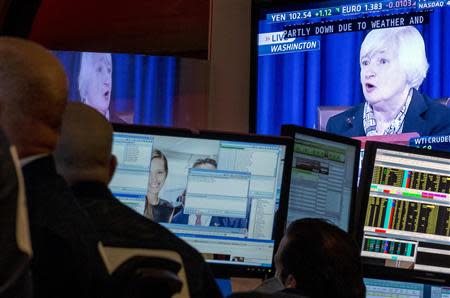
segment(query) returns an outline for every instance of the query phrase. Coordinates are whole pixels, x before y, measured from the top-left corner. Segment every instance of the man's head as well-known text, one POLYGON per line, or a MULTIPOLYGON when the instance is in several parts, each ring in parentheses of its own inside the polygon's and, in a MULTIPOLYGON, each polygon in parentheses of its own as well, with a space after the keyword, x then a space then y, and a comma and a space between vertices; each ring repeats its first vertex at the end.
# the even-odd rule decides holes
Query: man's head
POLYGON ((197 168, 204 169, 213 170, 217 169, 217 163, 214 159, 208 158, 201 158, 203 159, 198 159, 194 162, 193 167, 193 168, 197 168))
POLYGON ((64 114, 60 140, 55 151, 55 159, 58 172, 71 184, 81 181, 93 181, 102 182, 108 184, 112 177, 116 166, 116 160, 112 153, 112 144, 113 130, 111 124, 98 112, 94 109, 86 105, 79 103, 69 103, 64 114))
POLYGON ((360 256, 356 245, 350 236, 339 228, 320 219, 312 219, 308 218, 294 221, 289 226, 281 242, 275 258, 275 262, 277 269, 276 274, 286 287, 299 288, 312 297, 326 297, 359 298, 365 297, 365 289, 362 278, 360 256))
POLYGON ((0 125, 10 140, 16 147, 21 158, 38 154, 49 153, 53 151, 58 139, 62 116, 67 102, 67 79, 63 68, 56 58, 47 50, 34 42, 14 38, 0 37, 0 125))

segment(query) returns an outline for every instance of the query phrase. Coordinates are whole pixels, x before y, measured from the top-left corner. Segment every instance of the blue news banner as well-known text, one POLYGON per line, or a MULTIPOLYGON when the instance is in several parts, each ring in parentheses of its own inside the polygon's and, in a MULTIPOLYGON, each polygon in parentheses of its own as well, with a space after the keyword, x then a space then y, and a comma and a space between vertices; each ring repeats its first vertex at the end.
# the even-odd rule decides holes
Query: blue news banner
POLYGON ((402 13, 389 15, 347 19, 322 22, 301 23, 299 24, 288 23, 284 25, 274 24, 272 32, 263 32, 258 34, 258 56, 272 55, 320 50, 321 44, 321 38, 325 35, 339 33, 352 32, 402 26, 412 25, 429 24, 429 11, 421 11, 416 12, 402 13))
POLYGON ((450 135, 441 135, 439 136, 427 136, 414 138, 410 139, 410 146, 413 147, 423 148, 432 150, 445 151, 450 152, 450 135))

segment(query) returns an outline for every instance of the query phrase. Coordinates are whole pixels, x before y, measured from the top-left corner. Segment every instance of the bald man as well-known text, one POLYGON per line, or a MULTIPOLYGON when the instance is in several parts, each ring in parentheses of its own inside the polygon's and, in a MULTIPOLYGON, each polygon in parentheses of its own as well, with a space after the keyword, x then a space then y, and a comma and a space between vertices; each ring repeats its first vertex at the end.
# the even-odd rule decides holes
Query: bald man
POLYGON ((55 153, 55 158, 58 170, 68 182, 82 207, 93 221, 98 230, 102 242, 110 244, 119 243, 148 248, 173 250, 179 253, 182 257, 187 276, 191 297, 222 297, 206 263, 198 252, 165 228, 141 215, 119 202, 112 194, 107 186, 113 175, 116 165, 116 159, 112 154, 112 141, 113 131, 111 126, 101 114, 89 106, 78 103, 69 103, 64 118, 61 137, 55 153))
POLYGON ((31 265, 33 279, 34 297, 97 297, 96 288, 106 277, 106 270, 103 266, 96 248, 98 238, 95 234, 87 216, 83 213, 63 178, 57 174, 51 153, 55 148, 60 132, 62 117, 67 101, 67 81, 63 68, 55 57, 44 48, 32 42, 14 38, 0 37, 0 125, 12 144, 16 146, 23 170, 30 221, 33 258, 31 265))

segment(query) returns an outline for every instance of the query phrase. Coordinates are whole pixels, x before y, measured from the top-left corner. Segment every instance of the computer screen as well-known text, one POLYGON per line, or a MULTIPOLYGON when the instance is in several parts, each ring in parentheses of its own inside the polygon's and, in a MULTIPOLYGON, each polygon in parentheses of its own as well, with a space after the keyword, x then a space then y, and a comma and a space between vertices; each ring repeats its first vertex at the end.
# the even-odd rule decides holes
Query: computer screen
POLYGON ((404 282, 398 281, 384 280, 365 278, 364 281, 366 288, 366 298, 378 298, 382 297, 389 298, 430 298, 426 293, 426 285, 418 283, 404 282))
MULTIPOLYGON (((416 132, 425 136, 449 133, 450 128, 447 121, 444 130, 442 121, 437 121, 440 113, 427 117, 420 124, 412 114, 419 114, 418 102, 434 103, 439 99, 450 97, 450 43, 450 5, 450 1, 406 0, 354 1, 350 0, 330 1, 289 1, 255 0, 253 5, 252 92, 253 130, 258 133, 276 134, 282 124, 294 124, 310 128, 319 128, 318 108, 323 107, 342 112, 342 106, 355 108, 352 112, 334 122, 329 131, 350 137, 365 135, 372 127, 367 120, 363 126, 364 103, 368 101, 375 110, 375 119, 382 106, 381 102, 385 101, 384 110, 397 114, 401 109, 394 108, 393 102, 406 103, 408 92, 398 96, 398 100, 388 101, 395 98, 394 92, 404 88, 402 80, 403 70, 407 73, 407 80, 415 91, 407 110, 412 112, 404 118, 404 127, 396 127, 395 131, 416 132), (413 82, 409 79, 421 72, 420 79, 413 82), (366 72, 366 66, 379 68, 366 72), (423 43, 426 51, 420 50, 423 43)), ((379 133, 386 129, 378 127, 379 133)))
POLYGON ((359 195, 362 206, 360 223, 361 253, 364 263, 377 270, 389 269, 385 272, 408 274, 413 276, 441 277, 445 280, 450 272, 450 256, 448 252, 450 248, 450 154, 445 152, 436 152, 388 144, 367 142, 359 195))
POLYGON ((450 298, 450 289, 449 287, 445 287, 431 286, 430 291, 430 298, 450 298))
POLYGON ((382 279, 364 278, 364 282, 366 287, 366 298, 378 298, 382 297, 389 298, 450 298, 450 288, 445 286, 437 286, 432 284, 401 281, 386 280, 382 279))
POLYGON ((76 51, 53 51, 54 55, 59 59, 67 74, 69 86, 69 100, 84 103, 94 108, 107 118, 110 122, 121 123, 153 125, 173 125, 174 99, 176 91, 177 69, 178 60, 174 57, 168 57, 123 53, 88 52, 76 51))
POLYGON ((269 273, 272 267, 274 250, 281 235, 278 230, 282 231, 284 222, 278 214, 286 208, 282 199, 284 188, 288 184, 287 175, 283 175, 285 165, 290 167, 290 161, 286 154, 292 151, 290 139, 236 135, 181 132, 172 132, 168 130, 116 125, 113 142, 113 153, 118 157, 118 168, 110 184, 110 189, 117 198, 140 214, 165 226, 174 233, 200 251, 208 262, 221 265, 235 265, 243 270, 269 273))
POLYGON ((309 217, 326 219, 348 232, 349 228, 351 211, 356 193, 356 183, 360 154, 360 142, 349 138, 340 137, 293 125, 282 126, 282 135, 294 137, 294 144, 287 220, 288 224, 297 219, 309 217))

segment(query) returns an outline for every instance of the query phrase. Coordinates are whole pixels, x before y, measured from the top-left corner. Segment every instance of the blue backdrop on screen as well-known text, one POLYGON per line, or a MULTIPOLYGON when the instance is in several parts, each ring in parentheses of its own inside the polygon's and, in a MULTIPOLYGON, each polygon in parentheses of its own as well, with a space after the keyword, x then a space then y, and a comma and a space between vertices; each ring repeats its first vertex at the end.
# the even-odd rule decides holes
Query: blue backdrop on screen
MULTIPOLYGON (((361 44, 368 31, 357 31, 299 38, 295 41, 318 41, 317 47, 309 50, 270 55, 260 42, 256 49, 257 61, 256 106, 256 133, 273 134, 279 134, 281 124, 296 124, 312 128, 317 128, 317 107, 322 106, 352 106, 364 101, 360 80, 359 52, 361 44)), ((431 12, 429 24, 416 26, 424 37, 428 61, 430 66, 427 77, 419 90, 433 98, 450 97, 450 7, 448 7, 438 8, 431 12)), ((261 41, 261 33, 278 32, 284 31, 286 24, 298 24, 299 22, 284 23, 270 22, 264 14, 259 17, 257 30, 261 41)), ((357 15, 353 18, 360 18, 364 15, 357 15)), ((269 8, 264 13, 271 13, 269 8)), ((321 21, 316 18, 313 22, 321 21)), ((265 38, 278 38, 269 36, 265 38)), ((280 10, 285 12, 290 10, 280 10)))
MULTIPOLYGON (((171 57, 149 56, 142 55, 121 54, 111 54, 112 71, 109 110, 113 113, 117 114, 123 122, 138 124, 155 125, 172 125, 173 121, 173 100, 176 89, 177 58, 171 57)), ((55 55, 60 59, 66 71, 69 81, 69 99, 73 101, 81 101, 81 96, 79 90, 79 79, 80 67, 82 52, 54 51, 55 55)), ((115 122, 111 117, 110 121, 115 122)))

